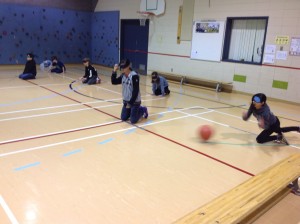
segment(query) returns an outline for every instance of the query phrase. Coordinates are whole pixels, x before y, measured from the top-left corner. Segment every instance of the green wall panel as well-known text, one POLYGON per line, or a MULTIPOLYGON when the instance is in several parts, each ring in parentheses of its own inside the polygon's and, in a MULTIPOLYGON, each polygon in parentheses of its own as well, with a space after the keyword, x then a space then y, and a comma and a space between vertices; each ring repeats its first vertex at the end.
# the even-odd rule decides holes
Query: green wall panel
POLYGON ((275 88, 287 90, 288 88, 288 82, 277 80, 273 80, 273 82, 272 87, 275 88))
POLYGON ((238 74, 234 74, 233 81, 240 82, 241 82, 245 83, 246 81, 246 79, 247 77, 243 75, 238 74))

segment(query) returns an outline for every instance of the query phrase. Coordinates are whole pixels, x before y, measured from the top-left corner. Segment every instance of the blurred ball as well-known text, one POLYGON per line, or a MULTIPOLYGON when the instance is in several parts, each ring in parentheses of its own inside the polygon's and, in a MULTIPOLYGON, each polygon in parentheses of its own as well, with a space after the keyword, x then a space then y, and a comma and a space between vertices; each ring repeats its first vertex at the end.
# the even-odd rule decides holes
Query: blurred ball
POLYGON ((245 122, 248 118, 247 117, 247 112, 245 110, 242 114, 242 118, 245 122))
POLYGON ((199 127, 198 132, 199 138, 204 141, 206 141, 210 139, 213 134, 213 128, 209 125, 203 125, 199 127))

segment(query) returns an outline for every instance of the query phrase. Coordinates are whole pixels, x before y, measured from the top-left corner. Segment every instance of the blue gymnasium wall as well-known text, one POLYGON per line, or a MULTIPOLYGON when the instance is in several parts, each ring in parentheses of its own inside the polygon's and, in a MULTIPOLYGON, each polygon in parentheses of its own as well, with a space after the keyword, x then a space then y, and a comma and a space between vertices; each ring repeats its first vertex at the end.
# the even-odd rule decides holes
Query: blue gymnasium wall
POLYGON ((107 66, 112 67, 116 63, 118 63, 119 57, 118 58, 119 52, 119 11, 112 11, 110 12, 99 12, 93 13, 92 18, 92 25, 91 29, 92 37, 92 55, 93 63, 107 66))
POLYGON ((119 17, 119 13, 114 12, 111 17, 110 13, 103 13, 111 19, 96 19, 102 17, 101 13, 97 13, 83 12, 50 8, 9 4, 0 4, 0 64, 26 64, 26 52, 33 52, 36 56, 36 62, 39 63, 46 59, 49 59, 52 55, 56 55, 65 63, 81 63, 82 57, 90 57, 95 60, 94 63, 111 66, 110 61, 118 61, 118 52, 116 53, 118 46, 112 45, 108 46, 101 43, 104 40, 110 39, 114 34, 110 32, 99 34, 97 27, 105 30, 112 27, 116 27, 117 36, 113 38, 118 40, 118 28, 119 20, 116 22, 119 17), (92 36, 91 31, 96 32, 97 34, 92 36), (103 54, 107 57, 102 58, 103 54), (101 48, 105 45, 105 49, 101 48), (101 58, 99 53, 101 51, 101 58), (93 56, 91 53, 92 48, 93 56))

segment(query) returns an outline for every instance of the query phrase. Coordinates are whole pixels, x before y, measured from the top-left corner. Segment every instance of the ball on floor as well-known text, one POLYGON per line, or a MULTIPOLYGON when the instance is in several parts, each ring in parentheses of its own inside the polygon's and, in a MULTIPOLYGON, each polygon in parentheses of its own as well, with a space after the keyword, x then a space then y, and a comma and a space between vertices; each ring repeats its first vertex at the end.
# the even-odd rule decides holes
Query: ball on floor
POLYGON ((201 126, 200 126, 198 130, 198 134, 199 138, 203 141, 206 141, 210 139, 213 134, 213 128, 209 125, 203 125, 201 126))

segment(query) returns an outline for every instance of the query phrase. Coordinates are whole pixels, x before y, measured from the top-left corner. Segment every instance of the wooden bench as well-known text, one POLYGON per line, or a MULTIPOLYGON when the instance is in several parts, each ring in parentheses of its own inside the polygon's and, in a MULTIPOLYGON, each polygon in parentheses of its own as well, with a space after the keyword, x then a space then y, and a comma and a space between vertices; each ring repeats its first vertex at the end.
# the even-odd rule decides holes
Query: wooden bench
POLYGON ((300 175, 300 153, 297 153, 290 156, 257 175, 253 177, 224 194, 218 197, 207 204, 199 208, 174 223, 179 224, 224 224, 247 223, 251 223, 292 190, 287 186, 292 182, 296 183, 299 188, 297 179, 300 175))
POLYGON ((185 76, 174 74, 162 72, 158 72, 158 74, 163 76, 164 77, 169 81, 171 81, 183 83, 185 80, 185 76))
POLYGON ((232 83, 226 83, 209 80, 195 78, 187 77, 185 79, 185 84, 195 86, 204 86, 204 87, 213 89, 218 92, 227 92, 231 93, 232 91, 233 86, 232 83))
POLYGON ((169 81, 179 82, 182 84, 196 87, 199 86, 207 88, 212 89, 219 92, 223 91, 226 92, 232 92, 233 85, 231 84, 233 83, 227 83, 219 82, 211 80, 202 79, 191 77, 180 75, 170 73, 160 72, 158 70, 158 73, 164 77, 169 81))

